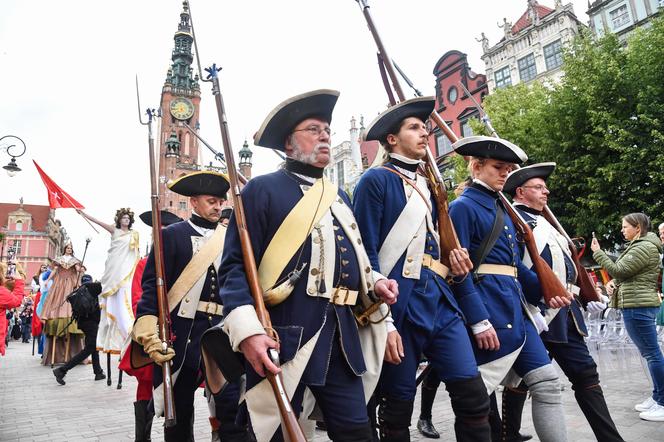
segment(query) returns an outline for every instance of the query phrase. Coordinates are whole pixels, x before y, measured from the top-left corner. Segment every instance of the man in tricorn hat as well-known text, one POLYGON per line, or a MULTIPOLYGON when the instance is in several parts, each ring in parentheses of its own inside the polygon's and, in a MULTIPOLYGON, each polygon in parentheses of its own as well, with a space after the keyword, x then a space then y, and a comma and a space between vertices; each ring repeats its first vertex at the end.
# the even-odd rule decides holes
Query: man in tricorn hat
MULTIPOLYGON (((584 320, 580 302, 574 297, 570 305, 557 309, 550 309, 540 301, 539 306, 549 323, 548 330, 543 331, 540 335, 549 354, 556 361, 572 384, 576 399, 598 441, 623 441, 610 415, 599 381, 597 367, 584 340, 588 333, 584 320)), ((547 204, 550 193, 546 181, 557 165, 552 162, 535 164, 524 167, 510 173, 504 187, 504 191, 512 196, 515 207, 524 219, 532 228, 540 255, 554 271, 563 284, 571 288, 572 293, 578 294, 578 288, 574 286, 577 276, 577 270, 572 260, 567 241, 547 220, 542 213, 547 204)), ((521 383, 517 388, 505 388, 503 395, 504 410, 502 420, 508 441, 517 440, 520 428, 522 408, 527 394, 527 386, 521 383)), ((588 310, 606 308, 605 304, 592 300, 587 306, 588 310)), ((533 262, 525 249, 522 262, 530 268, 533 262)))
MULTIPOLYGON (((385 360, 378 392, 381 441, 410 441, 409 429, 416 390, 416 373, 421 355, 426 355, 434 369, 429 375, 445 382, 456 418, 454 427, 457 441, 490 441, 488 394, 478 370, 462 313, 445 279, 453 273, 460 277, 468 273, 471 267, 467 251, 455 248, 450 255, 451 269, 442 264, 437 225, 439 214, 424 176, 417 173, 428 148, 429 133, 425 123, 434 108, 435 101, 432 96, 407 100, 381 113, 367 128, 366 140, 380 140, 388 155, 388 162, 383 166, 368 170, 361 179, 355 191, 354 210, 373 269, 398 280, 400 291, 399 299, 392 307, 395 330, 389 333, 385 360)), ((432 437, 439 437, 429 417, 418 423, 418 428, 432 437)))
MULTIPOLYGON (((535 323, 542 315, 532 316, 525 310, 527 302, 536 306, 542 296, 537 275, 522 263, 515 227, 507 213, 499 195, 513 166, 527 160, 526 154, 517 146, 505 140, 481 136, 463 138, 454 144, 456 154, 470 157, 469 170, 473 181, 450 206, 450 215, 462 246, 468 249, 474 266, 472 275, 452 285, 472 332, 475 356, 488 392, 492 392, 502 383, 515 384, 505 379, 510 369, 528 385, 532 396, 532 412, 534 427, 541 441, 566 441, 567 437, 558 376, 538 333, 535 323)), ((557 296, 550 301, 550 307, 558 308, 569 304, 569 297, 557 296)))
MULTIPOLYGON (((247 224, 258 269, 260 283, 273 326, 279 337, 279 344, 267 336, 255 313, 245 272, 235 217, 231 218, 220 272, 224 278, 220 294, 225 307, 224 327, 234 351, 241 351, 248 363, 246 403, 256 440, 263 441, 280 437, 277 406, 269 385, 263 377, 267 369, 275 374, 280 370, 268 358, 268 349, 279 347, 285 386, 296 413, 309 417, 310 409, 301 410, 306 387, 311 392, 326 422, 329 436, 334 441, 371 441, 371 430, 367 415, 365 395, 373 391, 382 360, 387 326, 382 322, 359 329, 352 309, 376 303, 373 293, 389 304, 396 299, 396 282, 374 274, 363 246, 363 242, 346 193, 324 178, 324 169, 330 161, 330 121, 339 93, 332 90, 318 90, 287 99, 270 113, 255 136, 255 145, 284 151, 287 157, 284 168, 273 173, 253 178, 242 191, 247 224), (363 345, 360 340, 373 334, 376 338, 363 345)), ((388 312, 384 304, 370 319, 379 322, 388 312)))
MULTIPOLYGON (((142 282, 143 293, 137 308, 137 318, 132 333, 133 338, 157 365, 171 362, 174 382, 174 399, 177 425, 164 429, 165 440, 170 441, 183 441, 192 439, 194 411, 193 407, 194 395, 202 380, 200 365, 200 338, 204 331, 220 323, 222 318, 222 306, 219 299, 218 290, 219 285, 217 272, 224 246, 226 228, 219 224, 221 209, 230 186, 226 175, 210 171, 200 171, 186 175, 168 183, 169 190, 191 198, 192 215, 189 220, 175 223, 162 230, 162 238, 165 278, 174 347, 162 352, 162 342, 157 333, 158 312, 156 290, 154 249, 150 253, 145 269, 142 282)), ((239 391, 238 386, 230 386, 215 399, 216 415, 222 440, 245 440, 246 431, 234 425, 239 391)), ((159 415, 163 412, 162 373, 160 367, 155 366, 153 386, 155 415, 159 415)), ((133 345, 132 352, 137 350, 133 345)))

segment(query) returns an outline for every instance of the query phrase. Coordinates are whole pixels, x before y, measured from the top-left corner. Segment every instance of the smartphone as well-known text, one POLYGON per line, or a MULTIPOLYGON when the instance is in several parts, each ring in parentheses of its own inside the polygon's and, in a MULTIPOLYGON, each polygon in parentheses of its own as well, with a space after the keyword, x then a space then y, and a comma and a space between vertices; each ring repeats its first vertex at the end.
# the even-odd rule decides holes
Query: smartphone
POLYGON ((6 277, 9 278, 14 278, 16 271, 16 265, 12 263, 10 263, 7 267, 6 277))
POLYGON ((592 238, 596 239, 596 235, 594 231, 592 233, 592 238))

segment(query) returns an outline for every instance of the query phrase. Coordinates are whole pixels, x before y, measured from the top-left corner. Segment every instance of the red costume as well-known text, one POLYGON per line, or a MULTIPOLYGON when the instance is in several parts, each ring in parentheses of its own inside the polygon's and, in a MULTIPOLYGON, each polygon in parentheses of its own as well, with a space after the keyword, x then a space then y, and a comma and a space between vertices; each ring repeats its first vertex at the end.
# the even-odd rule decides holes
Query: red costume
POLYGON ((14 280, 14 289, 11 291, 4 286, 0 286, 0 355, 5 355, 5 339, 7 332, 7 327, 6 310, 20 306, 24 297, 24 282, 21 278, 14 280))

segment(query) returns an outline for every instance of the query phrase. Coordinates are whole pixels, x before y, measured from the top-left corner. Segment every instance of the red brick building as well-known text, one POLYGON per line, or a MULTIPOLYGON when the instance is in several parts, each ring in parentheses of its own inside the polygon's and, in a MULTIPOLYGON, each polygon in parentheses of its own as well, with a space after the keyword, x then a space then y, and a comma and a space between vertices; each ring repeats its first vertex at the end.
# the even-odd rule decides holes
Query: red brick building
MULTIPOLYGON (((468 121, 474 117, 479 119, 479 114, 473 102, 460 85, 462 83, 480 104, 484 96, 488 94, 487 79, 485 75, 473 72, 468 63, 466 54, 456 50, 446 52, 436 63, 433 72, 436 78, 436 109, 458 137, 468 136, 472 134, 468 121)), ((439 156, 445 155, 451 151, 451 142, 437 128, 433 134, 433 142, 432 149, 439 156)))
POLYGON ((54 219, 55 211, 48 206, 24 204, 21 200, 20 204, 8 203, 0 203, 0 234, 2 238, 0 245, 0 254, 2 261, 6 260, 12 250, 17 260, 24 268, 29 279, 36 274, 41 264, 45 263, 61 254, 63 245, 67 239, 67 235, 59 220, 54 219))

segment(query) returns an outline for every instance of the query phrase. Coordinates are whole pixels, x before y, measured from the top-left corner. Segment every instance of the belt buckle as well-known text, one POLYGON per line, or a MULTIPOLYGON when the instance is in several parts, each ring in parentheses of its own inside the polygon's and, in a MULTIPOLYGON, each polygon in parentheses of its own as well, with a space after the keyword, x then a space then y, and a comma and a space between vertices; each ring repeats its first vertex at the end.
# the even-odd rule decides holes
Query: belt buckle
POLYGON ((205 313, 209 315, 216 315, 217 310, 216 305, 212 302, 207 302, 206 308, 205 309, 205 313), (211 308, 213 308, 213 311, 211 311, 211 308))
POLYGON ((349 295, 349 289, 347 288, 341 287, 337 287, 331 299, 331 302, 336 305, 345 305, 349 295), (345 290, 345 295, 342 303, 337 302, 337 301, 340 297, 340 293, 345 290))
POLYGON ((425 267, 430 268, 432 267, 433 258, 432 256, 428 254, 424 254, 423 256, 422 263, 425 267))

